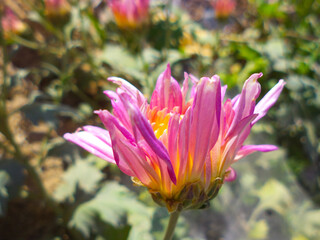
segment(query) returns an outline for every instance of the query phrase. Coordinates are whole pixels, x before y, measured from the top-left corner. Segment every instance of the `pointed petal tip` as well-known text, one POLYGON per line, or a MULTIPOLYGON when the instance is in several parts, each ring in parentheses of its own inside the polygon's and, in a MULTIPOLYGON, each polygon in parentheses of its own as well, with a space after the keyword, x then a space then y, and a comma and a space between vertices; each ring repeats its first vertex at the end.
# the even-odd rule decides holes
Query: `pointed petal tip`
POLYGON ((263 73, 261 72, 259 73, 255 73, 250 76, 249 79, 252 79, 253 77, 254 81, 256 81, 263 76, 263 73))
POLYGON ((279 150, 279 147, 274 145, 269 145, 269 146, 265 148, 265 152, 274 151, 279 150))
POLYGON ((163 77, 166 79, 171 79, 171 68, 169 63, 168 62, 166 70, 163 72, 163 77))
POLYGON ((220 81, 220 76, 216 74, 211 77, 213 78, 220 81))
POLYGON ((118 83, 124 80, 124 79, 118 77, 112 76, 110 77, 108 77, 107 80, 115 83, 118 83))
POLYGON ((286 85, 286 82, 282 79, 280 79, 278 83, 282 85, 282 86, 286 85))
POLYGON ((257 80, 263 76, 263 73, 261 72, 259 73, 255 73, 251 75, 250 76, 246 81, 247 82, 251 82, 252 81, 254 82, 259 81, 257 80))
POLYGON ((93 113, 98 115, 102 113, 104 111, 100 109, 101 110, 94 110, 93 113))
POLYGON ((63 136, 63 138, 67 140, 71 139, 71 135, 73 134, 69 133, 65 133, 63 136))

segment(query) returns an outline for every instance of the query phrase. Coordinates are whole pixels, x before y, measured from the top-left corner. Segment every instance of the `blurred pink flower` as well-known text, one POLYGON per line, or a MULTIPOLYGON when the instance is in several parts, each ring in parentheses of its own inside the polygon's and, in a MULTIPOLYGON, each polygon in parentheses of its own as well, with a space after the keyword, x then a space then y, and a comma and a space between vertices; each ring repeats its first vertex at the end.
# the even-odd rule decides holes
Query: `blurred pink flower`
POLYGON ((109 0, 109 3, 111 8, 117 24, 120 28, 127 29, 134 29, 141 26, 148 21, 149 11, 149 0, 109 0))
POLYGON ((70 13, 71 7, 68 1, 66 0, 45 0, 45 13, 47 16, 54 17, 62 17, 67 15, 70 13))
POLYGON ((216 18, 221 18, 219 19, 227 18, 235 11, 236 5, 236 1, 234 0, 212 0, 211 3, 215 11, 215 14, 216 18))
POLYGON ((121 171, 130 176, 135 183, 147 187, 153 198, 158 203, 167 207, 170 212, 188 208, 199 208, 209 200, 215 197, 224 181, 234 180, 236 176, 235 171, 229 167, 240 159, 256 151, 266 152, 276 150, 277 146, 269 145, 244 145, 244 141, 248 136, 253 125, 266 114, 269 108, 275 104, 286 82, 281 80, 256 104, 256 100, 260 93, 260 85, 257 80, 262 74, 254 74, 245 82, 241 93, 232 99, 227 99, 223 102, 227 86, 221 86, 219 76, 215 75, 210 78, 204 77, 199 80, 192 76, 185 73, 185 77, 182 88, 171 75, 170 65, 159 77, 149 104, 141 92, 125 80, 114 77, 107 79, 120 86, 115 92, 109 91, 104 92, 111 100, 113 108, 113 114, 106 110, 100 110, 96 111, 107 130, 93 126, 85 126, 73 134, 65 133, 64 138, 78 145, 106 161, 117 164, 121 171), (191 80, 192 86, 189 90, 189 80, 191 80))
POLYGON ((4 13, 2 17, 1 22, 4 34, 4 36, 6 39, 10 38, 12 34, 17 34, 17 35, 21 34, 26 31, 27 27, 27 25, 17 17, 17 16, 9 7, 5 7, 4 9, 4 13))

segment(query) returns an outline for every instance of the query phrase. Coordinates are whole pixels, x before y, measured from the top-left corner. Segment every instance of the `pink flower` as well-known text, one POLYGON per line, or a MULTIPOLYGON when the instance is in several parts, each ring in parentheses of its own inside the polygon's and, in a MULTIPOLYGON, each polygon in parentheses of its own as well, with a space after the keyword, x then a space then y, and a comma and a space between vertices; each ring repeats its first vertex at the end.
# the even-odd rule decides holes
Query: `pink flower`
POLYGON ((138 184, 147 187, 155 201, 167 207, 170 212, 187 208, 198 208, 214 197, 225 180, 233 180, 236 176, 235 171, 229 167, 240 159, 256 151, 266 152, 276 150, 277 146, 269 145, 244 145, 244 141, 248 136, 253 125, 266 114, 269 108, 275 104, 286 82, 281 80, 256 104, 256 100, 260 93, 260 85, 257 80, 262 74, 254 74, 245 82, 241 93, 232 99, 224 100, 227 86, 221 86, 219 76, 215 75, 210 78, 204 77, 199 80, 186 73, 182 88, 171 75, 170 65, 159 77, 149 105, 143 94, 133 86, 123 79, 112 77, 108 79, 120 86, 116 91, 104 91, 110 99, 113 107, 113 114, 106 110, 95 111, 101 119, 107 130, 92 126, 85 126, 80 130, 72 134, 65 134, 64 138, 79 145, 88 151, 105 160, 118 165, 121 171, 132 177, 133 181, 138 184), (193 84, 189 91, 189 79, 193 84))
POLYGON ((134 29, 141 26, 144 23, 148 21, 149 11, 149 0, 110 0, 109 2, 117 24, 120 28, 124 28, 125 29, 129 28, 134 29))
POLYGON ((226 18, 228 18, 235 10, 236 5, 236 1, 234 0, 212 0, 211 3, 215 11, 215 15, 216 17, 221 19, 226 18))
POLYGON ((62 17, 67 15, 70 13, 71 7, 68 1, 66 0, 45 0, 45 13, 47 16, 54 17, 62 17))
POLYGON ((4 36, 6 39, 10 38, 12 34, 17 34, 17 35, 21 34, 26 31, 27 27, 27 25, 17 17, 17 16, 9 7, 5 7, 3 16, 1 20, 2 27, 4 32, 4 36))

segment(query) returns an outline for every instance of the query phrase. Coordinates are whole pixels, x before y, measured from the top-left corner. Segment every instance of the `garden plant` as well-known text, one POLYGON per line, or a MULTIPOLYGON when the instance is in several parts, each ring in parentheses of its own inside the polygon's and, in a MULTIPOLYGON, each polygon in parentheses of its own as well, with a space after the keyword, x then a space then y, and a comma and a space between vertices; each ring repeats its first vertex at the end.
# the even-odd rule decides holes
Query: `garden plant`
POLYGON ((2 0, 0 4, 0 68, 0 239, 79 240, 95 239, 120 240, 212 240, 266 240, 320 240, 320 46, 320 2, 316 0, 94 0, 2 0))

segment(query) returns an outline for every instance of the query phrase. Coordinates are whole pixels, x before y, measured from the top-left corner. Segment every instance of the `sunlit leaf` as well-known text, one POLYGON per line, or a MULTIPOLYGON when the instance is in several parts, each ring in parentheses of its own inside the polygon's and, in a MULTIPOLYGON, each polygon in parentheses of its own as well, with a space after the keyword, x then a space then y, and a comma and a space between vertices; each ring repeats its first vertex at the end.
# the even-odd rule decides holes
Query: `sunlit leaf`
POLYGON ((110 65, 115 69, 120 72, 122 72, 130 75, 138 79, 143 79, 144 75, 143 76, 143 71, 141 71, 143 66, 140 60, 132 55, 125 49, 119 46, 115 45, 108 45, 100 55, 96 57, 96 61, 99 63, 100 62, 104 62, 110 65))
POLYGON ((96 227, 95 227, 98 222, 104 222, 118 228, 129 224, 131 228, 128 239, 133 240, 139 239, 144 240, 153 239, 149 233, 150 227, 150 219, 152 214, 152 210, 140 203, 129 190, 115 182, 111 182, 105 184, 93 199, 80 205, 75 211, 70 222, 70 226, 74 227, 80 231, 86 236, 97 231, 96 227))
POLYGON ((250 229, 249 236, 252 239, 265 239, 267 237, 268 231, 268 226, 265 220, 261 220, 256 222, 255 222, 252 228, 250 229))
POLYGON ((87 193, 92 193, 96 191, 98 182, 103 178, 103 174, 96 168, 91 165, 85 161, 77 161, 75 165, 71 166, 67 171, 63 177, 63 183, 55 190, 54 197, 59 201, 63 201, 67 199, 72 200, 78 187, 82 190, 87 193))
POLYGON ((273 209, 279 213, 282 213, 291 206, 293 201, 292 196, 290 192, 286 186, 280 182, 274 179, 269 179, 261 189, 257 190, 256 195, 259 197, 260 201, 260 206, 264 208, 264 209, 268 208, 273 209))

